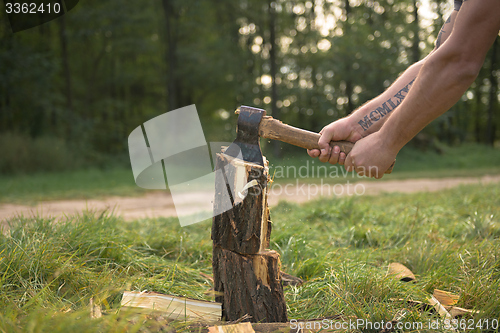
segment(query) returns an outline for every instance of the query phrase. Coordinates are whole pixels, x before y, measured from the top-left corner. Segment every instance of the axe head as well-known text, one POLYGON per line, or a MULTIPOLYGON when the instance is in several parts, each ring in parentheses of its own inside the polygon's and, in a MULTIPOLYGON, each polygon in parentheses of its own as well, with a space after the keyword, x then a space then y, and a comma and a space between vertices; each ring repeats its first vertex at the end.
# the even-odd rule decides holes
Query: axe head
POLYGON ((234 158, 239 158, 245 161, 255 163, 263 166, 263 159, 259 141, 259 126, 263 116, 266 114, 266 110, 245 106, 241 106, 240 109, 237 124, 237 135, 235 141, 229 146, 225 152, 225 154, 234 158))

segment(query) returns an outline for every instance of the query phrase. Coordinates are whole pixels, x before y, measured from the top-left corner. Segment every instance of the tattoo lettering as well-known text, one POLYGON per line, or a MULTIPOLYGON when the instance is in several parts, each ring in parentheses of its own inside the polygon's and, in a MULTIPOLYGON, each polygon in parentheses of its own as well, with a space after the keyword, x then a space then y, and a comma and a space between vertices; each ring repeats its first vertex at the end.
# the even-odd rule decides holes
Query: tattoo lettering
POLYGON ((441 29, 438 35, 435 46, 437 48, 439 48, 441 44, 441 40, 443 33, 444 33, 446 32, 442 29, 441 29))
POLYGON ((398 106, 399 106, 406 96, 415 80, 415 78, 393 96, 381 105, 367 115, 361 120, 358 123, 364 131, 368 130, 373 124, 373 123, 378 121, 387 115, 392 111, 398 106))
POLYGON ((444 29, 446 25, 447 24, 451 22, 451 16, 450 16, 445 23, 441 29, 438 35, 435 46, 437 50, 441 45, 441 43, 442 35, 447 32, 444 29))
POLYGON ((371 127, 373 123, 372 123, 368 117, 369 116, 365 116, 363 120, 359 121, 358 123, 362 128, 365 132, 369 127, 371 127))

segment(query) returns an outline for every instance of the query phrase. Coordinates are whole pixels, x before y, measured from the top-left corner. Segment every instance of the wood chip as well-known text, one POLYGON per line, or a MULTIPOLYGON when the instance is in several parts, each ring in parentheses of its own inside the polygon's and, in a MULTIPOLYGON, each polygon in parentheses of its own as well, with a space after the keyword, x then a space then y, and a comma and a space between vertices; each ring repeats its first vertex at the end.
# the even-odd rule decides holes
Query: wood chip
POLYGON ((434 289, 433 296, 444 306, 451 306, 455 305, 458 301, 459 297, 458 295, 455 295, 449 292, 437 289, 434 289))
POLYGON ((101 308, 98 304, 94 304, 94 301, 92 297, 90 300, 89 306, 90 310, 90 316, 93 320, 94 319, 102 317, 102 313, 101 308))
POLYGON ((407 282, 415 280, 415 276, 408 268, 403 265, 399 263, 390 263, 388 269, 388 275, 394 276, 396 278, 402 281, 407 282))
POLYGON ((282 270, 281 272, 281 278, 283 286, 299 286, 303 284, 304 282, 303 280, 298 277, 285 273, 282 270))

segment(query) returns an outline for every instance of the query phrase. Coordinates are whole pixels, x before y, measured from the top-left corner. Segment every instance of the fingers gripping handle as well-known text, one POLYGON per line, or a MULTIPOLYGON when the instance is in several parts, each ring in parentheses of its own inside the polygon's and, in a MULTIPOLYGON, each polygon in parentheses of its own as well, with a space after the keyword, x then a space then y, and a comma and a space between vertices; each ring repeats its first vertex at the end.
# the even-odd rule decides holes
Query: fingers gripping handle
MULTIPOLYGON (((264 116, 259 127, 259 136, 270 139, 282 141, 306 149, 319 149, 318 142, 320 134, 284 124, 280 121, 268 116, 264 116)), ((348 156, 354 145, 354 143, 346 141, 332 141, 328 144, 332 147, 339 146, 341 152, 343 152, 348 156)), ((385 173, 389 174, 393 171, 394 162, 385 173)))

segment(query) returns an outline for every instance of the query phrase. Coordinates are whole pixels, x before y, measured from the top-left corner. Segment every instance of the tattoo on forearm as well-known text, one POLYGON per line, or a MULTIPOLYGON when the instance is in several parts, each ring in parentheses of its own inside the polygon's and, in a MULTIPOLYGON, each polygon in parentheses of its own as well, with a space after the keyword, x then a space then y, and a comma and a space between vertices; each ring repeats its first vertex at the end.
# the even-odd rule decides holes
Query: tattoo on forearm
POLYGON ((439 33, 437 38, 436 43, 435 45, 436 49, 440 47, 441 43, 442 36, 445 32, 446 33, 443 28, 442 28, 439 33))
POLYGON ((445 23, 441 29, 438 35, 435 46, 436 48, 436 49, 440 47, 441 43, 441 40, 444 33, 446 33, 445 29, 446 25, 447 24, 451 22, 451 16, 450 16, 445 23))
POLYGON ((398 107, 407 95, 411 87, 415 80, 414 79, 410 82, 392 97, 390 98, 379 107, 372 111, 361 120, 358 123, 364 131, 368 130, 373 124, 381 119, 387 115, 397 107, 398 107))

